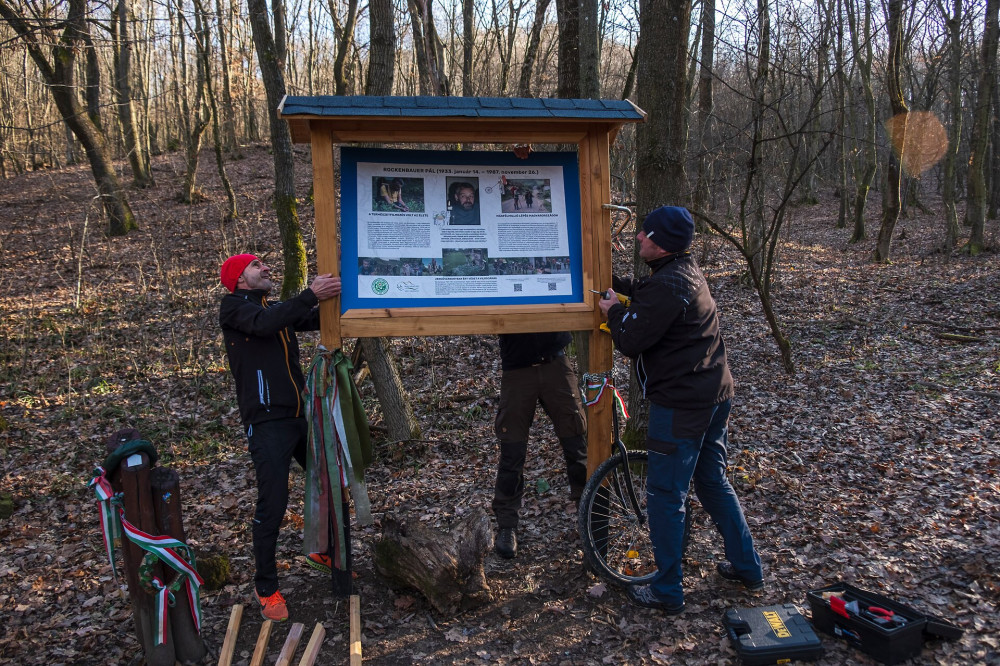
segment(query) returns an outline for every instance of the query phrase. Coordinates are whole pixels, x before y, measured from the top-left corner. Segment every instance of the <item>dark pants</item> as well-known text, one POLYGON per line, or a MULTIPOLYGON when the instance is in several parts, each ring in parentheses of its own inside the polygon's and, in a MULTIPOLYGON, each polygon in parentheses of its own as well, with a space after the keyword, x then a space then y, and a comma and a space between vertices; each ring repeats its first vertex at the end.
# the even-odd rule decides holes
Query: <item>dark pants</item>
POLYGON ((650 534, 658 571, 651 581, 651 588, 658 598, 676 604, 683 603, 682 573, 683 539, 685 520, 685 503, 692 478, 697 497, 714 522, 723 539, 726 558, 731 562, 736 573, 748 580, 760 580, 762 576, 761 561, 755 547, 739 501, 726 475, 727 462, 728 424, 731 402, 727 401, 706 410, 677 410, 650 403, 648 433, 651 438, 647 482, 647 502, 650 534))
POLYGON ((526 457, 528 434, 539 402, 552 422, 563 451, 572 499, 578 499, 586 480, 587 452, 585 418, 576 377, 567 357, 561 356, 545 364, 502 372, 500 403, 494 428, 501 448, 492 507, 500 528, 517 528, 524 489, 523 471, 526 457))
POLYGON ((252 527, 253 548, 256 568, 255 585, 257 593, 262 596, 269 596, 279 589, 276 564, 276 548, 278 535, 288 504, 288 485, 290 466, 293 458, 305 469, 306 461, 307 423, 304 418, 287 418, 255 424, 247 428, 248 446, 255 469, 258 492, 257 502, 252 527))

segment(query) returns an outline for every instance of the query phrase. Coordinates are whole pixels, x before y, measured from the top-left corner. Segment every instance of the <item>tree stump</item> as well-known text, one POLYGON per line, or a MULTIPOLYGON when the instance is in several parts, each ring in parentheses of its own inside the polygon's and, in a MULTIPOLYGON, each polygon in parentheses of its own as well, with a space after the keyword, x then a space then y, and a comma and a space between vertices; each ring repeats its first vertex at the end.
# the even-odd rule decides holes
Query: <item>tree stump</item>
POLYGON ((384 519, 382 538, 375 544, 375 566, 378 573, 393 583, 413 587, 422 593, 436 610, 446 617, 484 605, 493 600, 492 592, 487 582, 483 566, 485 555, 494 547, 489 517, 483 509, 479 508, 445 532, 420 523, 418 519, 390 516, 384 519))

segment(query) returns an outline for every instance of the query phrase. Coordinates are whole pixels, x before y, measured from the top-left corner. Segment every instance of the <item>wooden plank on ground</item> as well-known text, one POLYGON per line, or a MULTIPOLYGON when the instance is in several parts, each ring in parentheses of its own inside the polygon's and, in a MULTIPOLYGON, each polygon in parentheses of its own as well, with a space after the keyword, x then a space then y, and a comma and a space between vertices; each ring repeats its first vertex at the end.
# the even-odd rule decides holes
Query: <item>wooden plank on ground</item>
POLYGON ((243 605, 238 604, 233 607, 218 664, 220 666, 230 666, 234 652, 243 610, 243 605))
POLYGON ((291 628, 276 663, 276 666, 287 666, 289 665, 304 631, 304 625, 301 623, 294 623, 291 628))
POLYGON ((360 599, 358 595, 351 595, 350 600, 350 666, 361 666, 362 662, 361 635, 360 606, 360 599))
POLYGON ((320 648, 325 637, 325 629, 321 623, 317 623, 314 628, 313 632, 299 663, 299 666, 313 666, 318 658, 320 648))
POLYGON ((273 620, 265 620, 261 627, 250 664, 250 666, 262 666, 266 657, 266 652, 269 639, 273 624, 273 620))

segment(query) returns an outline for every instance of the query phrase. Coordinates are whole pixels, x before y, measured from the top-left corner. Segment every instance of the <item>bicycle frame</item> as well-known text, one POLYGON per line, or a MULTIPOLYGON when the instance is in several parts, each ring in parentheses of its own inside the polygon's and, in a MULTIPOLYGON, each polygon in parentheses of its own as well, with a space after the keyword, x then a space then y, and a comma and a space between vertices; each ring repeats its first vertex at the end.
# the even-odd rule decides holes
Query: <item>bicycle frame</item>
POLYGON ((647 516, 641 508, 636 494, 628 461, 628 451, 620 437, 620 425, 617 405, 613 405, 613 427, 616 447, 621 455, 624 463, 623 467, 626 484, 626 493, 623 493, 617 476, 613 477, 614 490, 616 494, 623 502, 626 494, 638 521, 639 525, 645 525, 647 516))

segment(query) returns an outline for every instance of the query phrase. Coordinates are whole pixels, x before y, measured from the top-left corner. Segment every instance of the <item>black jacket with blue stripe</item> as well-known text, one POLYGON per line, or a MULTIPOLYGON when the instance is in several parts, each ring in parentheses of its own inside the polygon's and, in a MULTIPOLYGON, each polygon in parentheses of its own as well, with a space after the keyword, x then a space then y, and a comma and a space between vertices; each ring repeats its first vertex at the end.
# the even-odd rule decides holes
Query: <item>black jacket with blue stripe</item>
POLYGON ((238 290, 222 298, 219 320, 231 372, 235 380, 239 408, 244 427, 267 421, 304 415, 303 392, 305 381, 300 364, 300 354, 295 332, 319 329, 318 299, 309 288, 285 302, 268 303, 266 290, 238 290))

